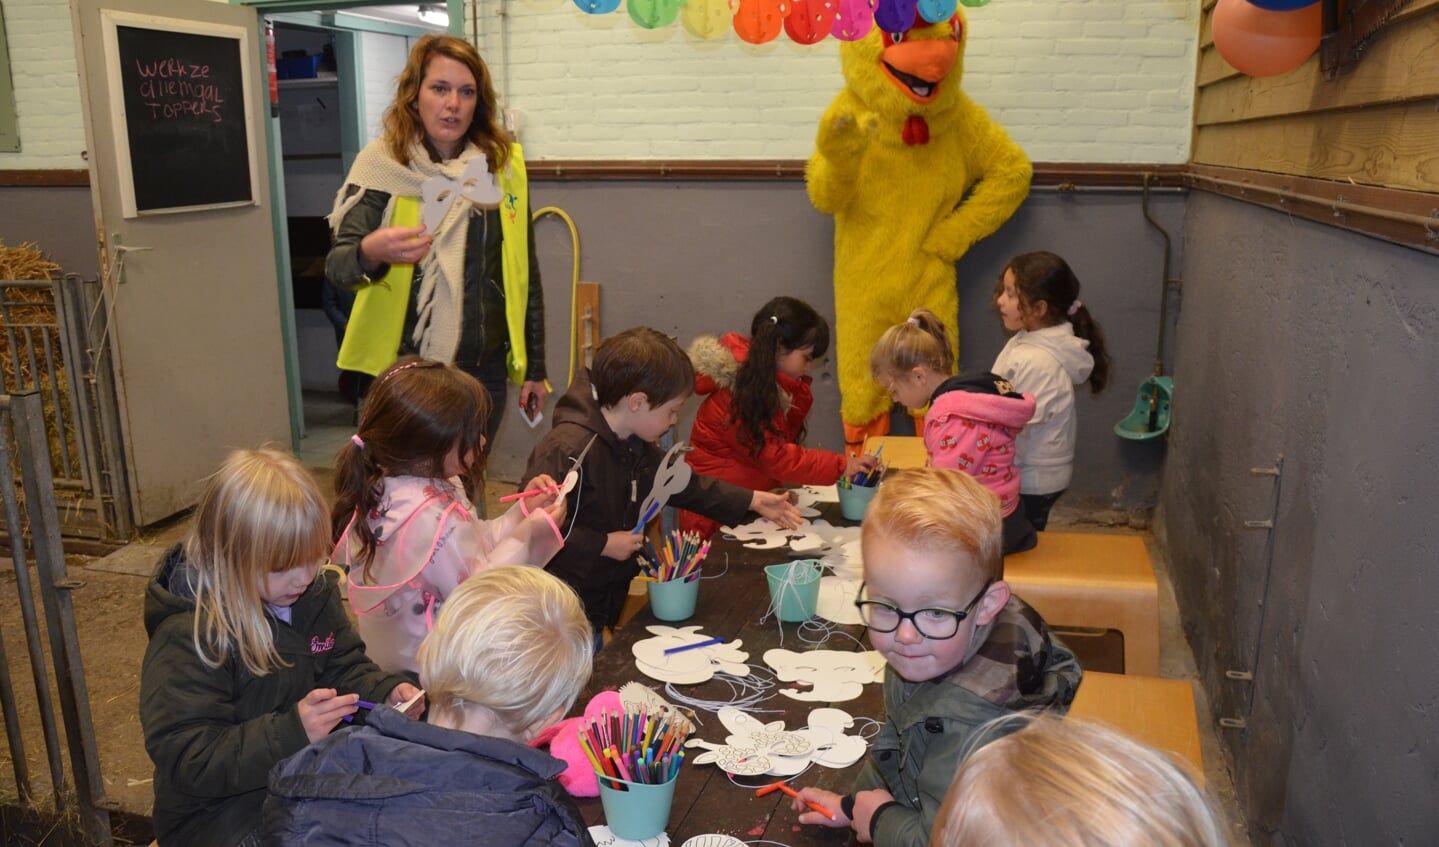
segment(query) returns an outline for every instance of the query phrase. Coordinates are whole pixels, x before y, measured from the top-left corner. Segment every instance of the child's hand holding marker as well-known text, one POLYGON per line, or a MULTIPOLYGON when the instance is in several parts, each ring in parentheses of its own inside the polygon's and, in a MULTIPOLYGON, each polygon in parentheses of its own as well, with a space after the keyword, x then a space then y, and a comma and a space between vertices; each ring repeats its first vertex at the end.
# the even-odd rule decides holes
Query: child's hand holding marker
POLYGON ((796 791, 786 789, 785 793, 791 797, 791 809, 801 813, 798 820, 802 824, 818 824, 830 827, 847 827, 850 823, 850 818, 843 810, 843 797, 836 793, 813 787, 807 787, 796 791))
POLYGON ((296 709, 308 739, 312 743, 325 737, 341 720, 348 719, 356 710, 360 697, 356 694, 340 695, 332 688, 310 690, 297 704, 296 709))
POLYGON ((883 450, 883 443, 871 454, 850 457, 850 465, 868 460, 868 466, 857 473, 851 474, 847 473, 845 478, 841 480, 843 487, 857 486, 870 487, 876 486, 884 471, 884 466, 880 461, 880 456, 883 450))

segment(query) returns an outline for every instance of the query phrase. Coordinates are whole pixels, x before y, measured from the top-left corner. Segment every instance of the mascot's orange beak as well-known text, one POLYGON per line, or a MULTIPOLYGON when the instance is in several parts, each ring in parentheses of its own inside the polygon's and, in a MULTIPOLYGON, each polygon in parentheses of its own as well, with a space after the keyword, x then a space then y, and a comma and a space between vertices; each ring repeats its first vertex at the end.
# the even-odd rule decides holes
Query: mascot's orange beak
POLYGON ((956 63, 959 43, 950 37, 936 39, 913 39, 886 46, 881 53, 881 64, 886 74, 907 97, 919 104, 931 103, 937 95, 940 83, 945 79, 956 63))

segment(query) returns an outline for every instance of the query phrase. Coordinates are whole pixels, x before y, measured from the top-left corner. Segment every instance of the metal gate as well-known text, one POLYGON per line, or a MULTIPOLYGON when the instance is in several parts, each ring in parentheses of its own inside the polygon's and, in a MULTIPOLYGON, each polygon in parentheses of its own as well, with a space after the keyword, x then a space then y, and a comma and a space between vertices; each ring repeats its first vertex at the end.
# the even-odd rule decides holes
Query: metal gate
POLYGON ((112 543, 129 541, 135 529, 124 468, 115 383, 107 339, 110 316, 101 283, 72 274, 52 280, 0 281, 0 327, 4 330, 0 349, 0 394, 37 393, 42 403, 61 532, 66 538, 112 543))
MULTIPOLYGON (((67 819, 72 809, 86 844, 112 845, 110 824, 70 592, 82 584, 68 578, 61 540, 58 503, 48 453, 55 448, 50 418, 40 391, 0 396, 0 489, 14 567, 19 613, 23 621, 57 820, 67 819), (63 749, 57 731, 54 698, 58 698, 64 731, 63 749), (43 662, 47 647, 53 663, 54 694, 43 662), (72 778, 67 787, 61 749, 68 750, 72 778), (46 639, 42 640, 37 595, 42 608, 46 639), (37 579, 29 577, 32 561, 37 579)), ((37 807, 18 712, 18 702, 3 639, 0 639, 0 698, 15 783, 21 804, 32 809, 37 807)))

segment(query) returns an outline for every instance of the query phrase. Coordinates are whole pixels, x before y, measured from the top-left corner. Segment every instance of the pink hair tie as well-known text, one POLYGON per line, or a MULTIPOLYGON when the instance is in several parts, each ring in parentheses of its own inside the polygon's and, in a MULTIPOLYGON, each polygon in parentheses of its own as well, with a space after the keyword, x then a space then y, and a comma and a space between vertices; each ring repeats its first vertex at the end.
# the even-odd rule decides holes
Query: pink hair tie
POLYGON ((363 450, 365 443, 358 434, 352 434, 350 437, 351 442, 358 448, 363 450))
POLYGON ((918 319, 914 317, 909 317, 906 321, 907 324, 914 327, 920 327, 920 323, 918 319))
POLYGON ((1083 305, 1081 301, 1076 298, 1068 309, 1067 315, 1073 317, 1083 305))

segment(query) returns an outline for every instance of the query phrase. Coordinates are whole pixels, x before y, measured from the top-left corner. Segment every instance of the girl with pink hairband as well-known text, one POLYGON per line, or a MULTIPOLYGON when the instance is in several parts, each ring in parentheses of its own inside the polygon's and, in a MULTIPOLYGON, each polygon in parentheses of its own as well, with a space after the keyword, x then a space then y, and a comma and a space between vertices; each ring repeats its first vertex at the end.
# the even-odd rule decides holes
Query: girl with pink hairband
POLYGON ((476 378, 448 364, 412 356, 402 358, 379 376, 362 405, 358 431, 337 457, 332 527, 337 541, 332 560, 349 568, 349 595, 369 656, 386 671, 417 673, 416 653, 446 597, 471 574, 502 565, 542 566, 565 544, 559 527, 567 507, 553 478, 538 475, 525 489, 537 491, 494 520, 482 520, 465 492, 477 489, 484 462, 484 428, 489 410, 489 397, 476 378))

